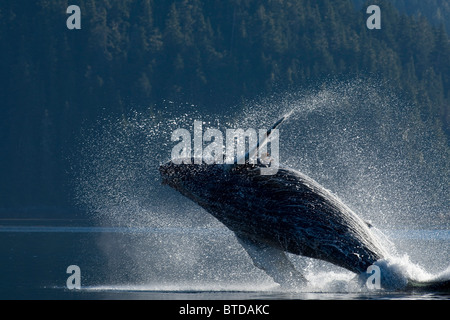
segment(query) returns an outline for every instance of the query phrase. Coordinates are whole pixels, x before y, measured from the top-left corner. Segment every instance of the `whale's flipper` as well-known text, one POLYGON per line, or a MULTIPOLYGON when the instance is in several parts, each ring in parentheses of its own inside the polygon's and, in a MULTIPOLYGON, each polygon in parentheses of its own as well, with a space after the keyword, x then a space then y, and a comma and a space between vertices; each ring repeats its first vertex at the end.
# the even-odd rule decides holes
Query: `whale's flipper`
POLYGON ((296 288, 307 283, 307 281, 301 273, 297 271, 291 261, 289 260, 284 251, 262 243, 236 233, 237 238, 239 242, 244 248, 251 258, 255 266, 265 271, 277 283, 286 288, 296 288))
MULTIPOLYGON (((258 140, 257 144, 254 146, 249 146, 249 150, 244 156, 244 162, 246 162, 250 161, 250 159, 256 158, 258 153, 259 149, 265 146, 268 142, 271 135, 273 131, 274 130, 284 122, 288 117, 289 116, 284 116, 281 118, 274 124, 272 126, 267 132, 267 134, 264 139, 263 141, 258 140)), ((238 159, 237 163, 242 163, 238 159)))

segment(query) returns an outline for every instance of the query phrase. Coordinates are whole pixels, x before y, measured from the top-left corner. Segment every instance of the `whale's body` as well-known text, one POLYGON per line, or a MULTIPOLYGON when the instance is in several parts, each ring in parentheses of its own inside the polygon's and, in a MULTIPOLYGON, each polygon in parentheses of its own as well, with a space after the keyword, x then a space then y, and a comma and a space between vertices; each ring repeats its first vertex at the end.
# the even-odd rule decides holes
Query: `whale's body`
MULTIPOLYGON (((170 186, 199 205, 233 231, 257 267, 261 268, 277 282, 283 285, 294 285, 305 283, 305 279, 295 268, 285 254, 285 252, 326 261, 366 277, 370 266, 387 259, 388 254, 372 232, 370 226, 358 216, 337 197, 311 178, 293 169, 280 167, 271 175, 261 174, 262 168, 268 166, 260 163, 252 164, 247 161, 243 164, 207 164, 197 159, 188 159, 172 161, 160 166, 160 172, 164 183, 170 186)), ((450 279, 423 282, 407 279, 406 290, 437 291, 450 291, 450 279)), ((267 140, 247 153, 246 158, 250 158, 267 140)), ((267 136, 286 119, 281 118, 268 132, 267 136)))
POLYGON ((280 167, 275 175, 260 175, 260 164, 229 165, 225 164, 174 164, 170 162, 160 167, 164 182, 201 206, 234 232, 258 267, 263 269, 277 281, 277 269, 281 264, 292 273, 296 272, 284 256, 284 252, 324 260, 359 274, 367 271, 368 267, 385 255, 383 248, 372 234, 368 225, 336 197, 312 179, 295 170, 280 167))

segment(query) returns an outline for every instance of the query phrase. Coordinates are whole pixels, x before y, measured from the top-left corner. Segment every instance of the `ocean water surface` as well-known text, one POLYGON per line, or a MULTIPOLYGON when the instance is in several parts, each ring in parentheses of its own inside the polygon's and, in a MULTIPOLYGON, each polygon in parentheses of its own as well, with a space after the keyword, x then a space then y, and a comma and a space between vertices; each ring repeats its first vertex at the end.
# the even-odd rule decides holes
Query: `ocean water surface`
MULTIPOLYGON (((182 228, 178 227, 142 227, 94 226, 86 220, 0 220, 0 227, 0 299, 86 299, 205 300, 298 300, 349 300, 422 299, 441 300, 450 298, 448 292, 412 292, 373 290, 358 287, 353 284, 354 275, 344 270, 320 261, 290 255, 298 270, 302 271, 310 283, 304 288, 281 288, 252 264, 245 252, 236 241, 232 233, 223 227, 182 228), (67 266, 75 265, 80 268, 80 289, 69 289, 66 282, 72 273, 67 273, 67 266)), ((425 278, 448 272, 450 230, 416 230, 385 230, 384 233, 401 253, 402 266, 416 271, 416 276, 425 278)))

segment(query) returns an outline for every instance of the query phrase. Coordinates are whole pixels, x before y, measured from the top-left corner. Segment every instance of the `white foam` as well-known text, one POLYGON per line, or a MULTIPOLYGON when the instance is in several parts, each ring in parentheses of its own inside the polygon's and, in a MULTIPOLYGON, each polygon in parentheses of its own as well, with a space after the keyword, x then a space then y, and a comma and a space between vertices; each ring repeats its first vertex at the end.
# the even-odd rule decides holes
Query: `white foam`
POLYGON ((380 267, 382 287, 386 290, 400 290, 406 287, 410 279, 419 282, 425 282, 434 280, 437 276, 428 272, 421 266, 410 261, 410 257, 406 254, 400 257, 391 256, 389 258, 378 261, 374 264, 380 267))

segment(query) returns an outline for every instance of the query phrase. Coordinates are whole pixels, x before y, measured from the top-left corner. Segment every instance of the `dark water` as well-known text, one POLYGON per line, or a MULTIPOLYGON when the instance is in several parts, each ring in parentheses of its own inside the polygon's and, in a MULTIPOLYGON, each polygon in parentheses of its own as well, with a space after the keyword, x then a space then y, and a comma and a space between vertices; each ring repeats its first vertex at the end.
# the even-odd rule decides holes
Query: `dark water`
MULTIPOLYGON (((416 293, 373 291, 353 291, 342 285, 351 277, 345 271, 312 266, 310 262, 299 261, 299 265, 318 274, 313 280, 328 281, 305 291, 282 290, 261 272, 253 267, 250 261, 228 230, 219 228, 196 228, 102 227, 95 226, 85 221, 45 220, 0 220, 0 299, 114 299, 187 300, 309 299, 322 300, 397 299, 449 299, 450 295, 441 293, 416 293), (81 272, 81 289, 68 290, 66 282, 70 275, 66 271, 69 265, 78 265, 81 272)), ((407 252, 411 260, 420 264, 429 272, 437 273, 447 268, 449 259, 450 230, 399 230, 387 232, 399 251, 407 252)))

